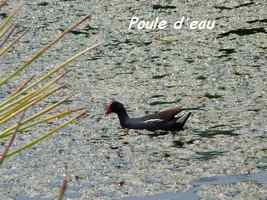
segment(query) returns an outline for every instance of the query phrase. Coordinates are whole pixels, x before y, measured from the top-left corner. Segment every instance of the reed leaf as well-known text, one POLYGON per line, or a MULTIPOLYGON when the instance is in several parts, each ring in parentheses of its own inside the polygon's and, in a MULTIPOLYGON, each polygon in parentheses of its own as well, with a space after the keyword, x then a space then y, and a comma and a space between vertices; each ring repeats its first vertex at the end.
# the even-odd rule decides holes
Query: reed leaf
POLYGON ((85 115, 86 112, 82 112, 82 113, 77 116, 76 116, 72 118, 66 122, 52 129, 44 134, 42 134, 42 136, 34 140, 20 148, 19 148, 16 150, 14 150, 6 155, 6 158, 8 158, 17 154, 24 150, 29 149, 33 146, 43 141, 54 134, 55 133, 59 130, 65 127, 70 124, 74 123, 75 122, 80 118, 85 115))
POLYGON ((24 90, 23 89, 18 90, 11 95, 10 96, 7 100, 5 104, 1 103, 0 106, 0 113, 4 111, 6 112, 7 110, 14 109, 13 105, 14 106, 17 104, 22 104, 22 102, 26 102, 28 101, 35 96, 45 91, 49 88, 51 87, 64 76, 67 72, 66 72, 59 75, 55 78, 40 88, 32 91, 27 94, 23 96, 19 97, 18 94, 20 94, 22 95, 24 90), (14 99, 13 96, 14 96, 18 97, 14 99))
POLYGON ((68 187, 68 185, 69 179, 67 175, 65 175, 63 181, 62 185, 60 187, 58 200, 63 200, 64 198, 65 193, 68 187))
POLYGON ((26 34, 26 31, 24 32, 18 36, 11 42, 6 46, 1 48, 0 51, 0 57, 3 55, 12 47, 26 34))
POLYGON ((6 17, 0 25, 0 38, 7 32, 12 25, 11 22, 13 18, 18 12, 21 8, 22 6, 21 2, 11 13, 10 15, 6 17))
POLYGON ((61 64, 57 65, 56 67, 52 67, 52 69, 46 73, 46 74, 42 76, 37 80, 22 90, 18 93, 12 96, 7 99, 3 100, 4 101, 0 103, 0 108, 4 105, 8 103, 8 102, 13 100, 17 98, 17 97, 23 93, 24 93, 31 89, 35 86, 37 85, 62 69, 68 64, 69 64, 75 60, 76 59, 83 55, 91 50, 92 50, 99 46, 103 42, 100 42, 96 44, 81 51, 76 54, 61 64))
MULTIPOLYGON (((19 128, 19 132, 21 133, 28 130, 28 129, 33 127, 39 124, 46 123, 47 123, 55 119, 57 119, 57 120, 65 117, 73 113, 78 112, 84 109, 79 108, 81 109, 71 109, 52 115, 50 115, 42 119, 41 119, 34 121, 32 119, 30 120, 26 120, 21 123, 22 124, 24 124, 19 128), (27 125, 27 122, 31 122, 29 123, 27 125)), ((0 139, 3 138, 7 137, 11 135, 13 130, 17 127, 16 126, 12 126, 4 132, 0 134, 0 139)))
POLYGON ((9 31, 8 29, 7 37, 6 35, 5 39, 1 42, 0 47, 1 48, 6 44, 8 40, 13 34, 16 28, 13 24, 11 28, 10 29, 9 31))
MULTIPOLYGON (((42 48, 29 58, 25 60, 21 66, 16 70, 8 76, 2 80, 0 82, 0 86, 1 86, 9 81, 13 78, 18 75, 26 68, 35 60, 39 58, 42 55, 49 49, 59 41, 70 31, 76 27, 89 18, 89 15, 86 16, 82 18, 77 22, 73 25, 71 26, 63 32, 46 46, 43 48, 42 48)), ((1 28, 0 26, 0 30, 1 32, 1 28)))
POLYGON ((11 138, 8 144, 5 148, 3 153, 2 154, 0 158, 0 165, 2 165, 6 157, 6 156, 8 153, 11 146, 14 142, 16 137, 17 132, 21 125, 21 121, 22 121, 25 115, 25 111, 24 114, 23 112, 19 121, 16 126, 14 133, 13 133, 11 138))
MULTIPOLYGON (((76 122, 81 118, 86 116, 86 111, 82 108, 67 108, 63 109, 59 107, 70 98, 68 97, 63 99, 55 103, 49 104, 37 111, 37 109, 41 107, 40 103, 44 102, 49 96, 55 96, 56 92, 64 88, 64 86, 57 82, 69 71, 65 70, 66 66, 83 55, 99 46, 103 42, 99 42, 78 52, 61 63, 53 66, 45 73, 38 76, 33 76, 25 81, 16 88, 0 102, 0 125, 8 127, 0 130, 0 142, 7 141, 10 139, 2 155, 0 153, 0 165, 4 159, 18 154, 24 150, 29 149, 34 145, 43 141, 53 135, 59 130, 72 123, 76 122), (45 125, 49 130, 41 135, 36 139, 32 139, 25 144, 12 151, 10 149, 18 133, 24 133, 28 131, 34 132, 34 128, 38 128, 38 125, 45 125), (17 118, 21 113, 22 116, 18 123, 12 124, 13 120, 17 118), (25 113, 27 110, 31 110, 31 115, 24 118, 25 113), (64 73, 60 73, 63 69, 64 73)), ((78 26, 86 20, 90 18, 88 14, 87 16, 83 17, 60 34, 45 46, 34 53, 26 59, 12 72, 8 75, 4 75, 0 80, 0 87, 9 82, 14 78, 19 76, 22 72, 41 56, 49 50, 65 36, 69 32, 78 26)), ((19 40, 25 35, 27 31, 24 31, 18 35, 14 36, 15 27, 12 23, 14 17, 23 4, 18 5, 8 17, 4 19, 0 25, 0 38, 5 36, 0 45, 0 57, 6 54, 13 47, 15 47, 19 40), (13 40, 9 42, 11 36, 13 40)))
POLYGON ((7 122, 9 120, 25 110, 33 106, 46 98, 52 94, 63 88, 63 86, 60 86, 49 90, 43 94, 41 94, 37 96, 30 102, 21 106, 17 111, 13 112, 8 115, 6 115, 2 118, 0 120, 0 124, 7 122))
POLYGON ((16 88, 15 89, 10 95, 12 96, 13 95, 17 93, 27 86, 34 78, 35 76, 34 74, 33 76, 25 81, 24 80, 22 84, 21 84, 16 88))

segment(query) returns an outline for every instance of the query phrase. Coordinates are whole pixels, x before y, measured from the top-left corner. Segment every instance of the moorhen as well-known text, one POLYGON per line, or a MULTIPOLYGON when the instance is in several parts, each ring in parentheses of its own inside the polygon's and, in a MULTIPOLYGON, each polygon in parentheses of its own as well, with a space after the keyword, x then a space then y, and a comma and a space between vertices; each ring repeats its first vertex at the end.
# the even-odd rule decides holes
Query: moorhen
POLYGON ((177 107, 171 108, 166 109, 157 113, 148 115, 142 117, 136 118, 131 118, 129 117, 125 108, 123 104, 117 101, 113 101, 107 106, 106 110, 106 114, 115 113, 117 114, 122 128, 131 129, 145 129, 151 131, 161 130, 168 131, 178 131, 183 130, 183 127, 186 122, 190 116, 191 114, 190 112, 187 114, 178 115, 183 109, 177 107))

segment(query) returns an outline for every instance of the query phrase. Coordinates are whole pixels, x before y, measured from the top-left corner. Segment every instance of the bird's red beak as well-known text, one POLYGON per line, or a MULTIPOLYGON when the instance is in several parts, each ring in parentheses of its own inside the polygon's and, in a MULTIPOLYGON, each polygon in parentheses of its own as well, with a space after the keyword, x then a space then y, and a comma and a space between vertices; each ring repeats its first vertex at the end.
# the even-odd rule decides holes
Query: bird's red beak
POLYGON ((107 105, 105 115, 107 115, 111 113, 112 111, 111 107, 111 103, 107 105))
POLYGON ((110 110, 106 110, 105 115, 107 115, 111 113, 111 111, 110 110))

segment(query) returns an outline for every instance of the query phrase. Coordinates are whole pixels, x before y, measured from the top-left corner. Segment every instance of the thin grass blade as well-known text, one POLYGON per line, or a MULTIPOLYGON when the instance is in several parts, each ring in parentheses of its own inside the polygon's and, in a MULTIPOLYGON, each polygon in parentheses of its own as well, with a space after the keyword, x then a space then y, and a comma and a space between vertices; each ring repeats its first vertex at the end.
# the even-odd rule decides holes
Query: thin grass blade
POLYGON ((45 80, 62 69, 68 64, 72 62, 79 57, 90 51, 94 49, 103 43, 101 42, 98 43, 81 51, 76 54, 61 64, 56 66, 56 67, 51 69, 48 73, 42 76, 37 80, 21 91, 15 95, 12 96, 7 99, 3 100, 0 104, 0 108, 4 105, 8 103, 9 101, 13 101, 15 99, 20 95, 23 93, 24 93, 31 89, 35 86, 39 84, 41 82, 45 80))
POLYGON ((6 53, 7 51, 8 53, 8 50, 16 44, 26 33, 27 32, 24 32, 18 36, 11 42, 6 46, 0 49, 0 57, 6 53))
POLYGON ((31 107, 38 103, 52 94, 63 88, 63 86, 62 86, 49 90, 47 90, 49 91, 43 94, 41 94, 34 99, 35 100, 31 102, 26 104, 26 105, 22 107, 18 110, 9 115, 5 116, 4 118, 0 120, 0 124, 7 122, 9 120, 14 117, 18 114, 31 107))
POLYGON ((82 112, 82 113, 75 117, 74 117, 66 122, 49 131, 42 136, 34 140, 20 148, 11 152, 6 155, 6 158, 8 158, 17 154, 24 150, 29 149, 33 146, 43 141, 49 137, 50 136, 51 136, 59 130, 65 127, 70 124, 74 123, 75 122, 80 118, 84 116, 86 112, 82 112))
POLYGON ((76 27, 89 18, 89 15, 86 16, 82 18, 77 22, 73 25, 68 28, 63 32, 54 40, 51 42, 46 46, 38 51, 33 55, 29 58, 25 60, 24 64, 23 64, 16 70, 8 76, 2 80, 0 82, 0 86, 1 86, 9 81, 13 78, 18 75, 27 67, 35 60, 39 58, 42 55, 49 49, 59 41, 70 31, 76 27))
POLYGON ((11 138, 8 144, 5 148, 3 153, 0 157, 0 166, 2 165, 5 159, 7 154, 8 154, 9 150, 14 142, 16 137, 17 132, 21 125, 21 121, 22 121, 25 115, 25 111, 24 114, 23 112, 19 121, 16 126, 14 133, 13 133, 11 138))

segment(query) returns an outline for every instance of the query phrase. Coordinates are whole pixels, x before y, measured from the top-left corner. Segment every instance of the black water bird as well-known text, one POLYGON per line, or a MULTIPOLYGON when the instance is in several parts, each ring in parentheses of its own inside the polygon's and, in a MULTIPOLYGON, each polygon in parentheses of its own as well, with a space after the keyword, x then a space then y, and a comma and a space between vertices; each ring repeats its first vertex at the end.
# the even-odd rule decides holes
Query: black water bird
POLYGON ((112 101, 106 108, 106 114, 116 113, 118 116, 120 123, 121 127, 127 129, 145 129, 151 131, 161 130, 166 131, 178 131, 183 130, 184 126, 191 114, 191 112, 190 112, 186 114, 185 113, 181 114, 183 110, 182 108, 176 107, 169 108, 156 113, 140 117, 134 118, 130 118, 123 104, 117 101, 112 101))

